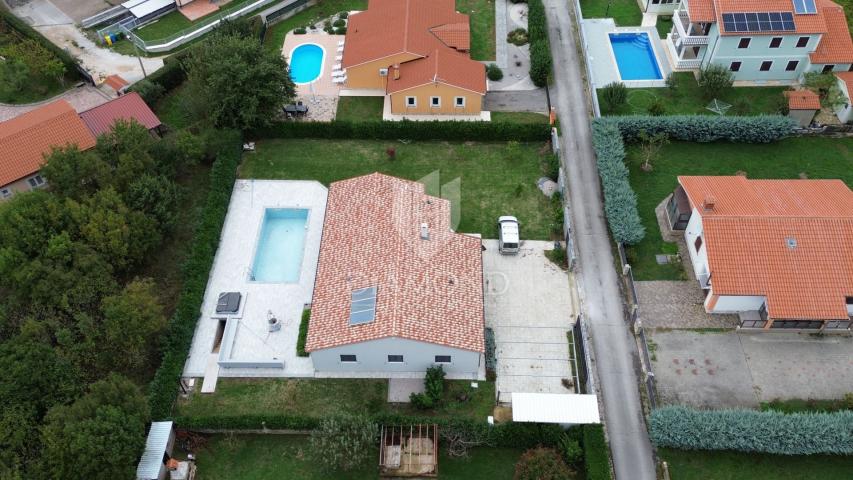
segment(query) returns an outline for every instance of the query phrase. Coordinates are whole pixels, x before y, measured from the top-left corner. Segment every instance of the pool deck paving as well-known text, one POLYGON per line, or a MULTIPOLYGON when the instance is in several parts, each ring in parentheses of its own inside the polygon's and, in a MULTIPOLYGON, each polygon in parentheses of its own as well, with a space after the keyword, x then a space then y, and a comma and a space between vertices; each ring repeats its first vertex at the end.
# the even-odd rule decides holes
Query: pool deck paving
POLYGON ((665 79, 672 71, 665 52, 665 48, 654 26, 617 27, 612 19, 606 18, 604 19, 583 19, 582 26, 585 36, 584 42, 589 61, 591 78, 594 88, 601 88, 613 82, 621 82, 630 88, 657 87, 665 87, 665 79), (609 33, 644 33, 648 34, 663 79, 657 80, 622 80, 611 45, 609 37, 609 33))
POLYGON ((282 53, 289 62, 294 49, 301 45, 308 44, 317 45, 324 49, 323 63, 319 78, 309 83, 296 85, 297 100, 301 101, 310 108, 305 120, 318 121, 331 121, 335 117, 339 95, 343 84, 335 84, 332 80, 332 73, 335 67, 340 61, 337 57, 341 56, 343 52, 338 52, 338 43, 344 39, 345 35, 333 35, 322 32, 299 35, 291 33, 287 34, 283 44, 282 53))

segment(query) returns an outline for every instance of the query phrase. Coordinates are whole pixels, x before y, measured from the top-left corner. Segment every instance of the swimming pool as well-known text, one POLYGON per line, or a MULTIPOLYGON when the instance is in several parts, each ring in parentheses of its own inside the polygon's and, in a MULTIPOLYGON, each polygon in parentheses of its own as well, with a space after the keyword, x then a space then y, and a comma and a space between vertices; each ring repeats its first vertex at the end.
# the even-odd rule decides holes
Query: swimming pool
POLYGON ((659 80, 663 78, 649 37, 647 33, 610 33, 609 38, 618 69, 622 80, 659 80))
POLYGON ((278 208, 266 208, 256 250, 250 280, 258 282, 277 283, 288 283, 298 281, 303 254, 308 216, 308 209, 278 208))
POLYGON ((315 44, 302 44, 292 50, 290 58, 290 75, 295 84, 303 84, 312 82, 317 79, 321 75, 323 67, 323 61, 325 53, 324 49, 320 46, 315 44))

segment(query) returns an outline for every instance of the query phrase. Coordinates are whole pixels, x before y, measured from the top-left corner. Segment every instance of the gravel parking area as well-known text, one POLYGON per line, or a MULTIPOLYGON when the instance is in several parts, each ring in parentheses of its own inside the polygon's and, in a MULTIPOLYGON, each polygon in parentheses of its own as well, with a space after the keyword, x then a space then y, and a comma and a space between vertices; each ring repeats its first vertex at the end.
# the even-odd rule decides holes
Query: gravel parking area
POLYGON ((647 328, 735 328, 738 324, 738 317, 734 315, 712 315, 705 312, 704 307, 704 296, 696 281, 641 281, 635 283, 640 305, 640 313, 643 326, 647 328))
POLYGON ((571 329, 575 312, 569 289, 568 275, 544 256, 544 250, 552 247, 552 242, 536 241, 523 242, 521 252, 516 255, 500 255, 497 240, 483 240, 487 250, 483 252, 484 276, 486 284, 485 307, 486 325, 494 330, 496 342, 496 386, 499 402, 510 402, 512 392, 548 393, 573 393, 562 385, 562 379, 572 377, 566 333, 571 329))

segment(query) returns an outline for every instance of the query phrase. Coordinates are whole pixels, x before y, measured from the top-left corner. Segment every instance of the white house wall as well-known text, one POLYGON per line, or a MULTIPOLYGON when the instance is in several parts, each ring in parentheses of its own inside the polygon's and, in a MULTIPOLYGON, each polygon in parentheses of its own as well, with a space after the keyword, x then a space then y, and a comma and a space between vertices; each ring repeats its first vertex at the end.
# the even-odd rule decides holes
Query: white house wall
POLYGON ((474 378, 478 375, 481 353, 472 351, 394 337, 312 351, 310 355, 315 369, 319 372, 357 372, 374 373, 378 372, 389 373, 421 373, 434 364, 435 355, 450 355, 452 362, 448 364, 442 364, 445 372, 459 375, 470 374, 474 378), (404 355, 404 363, 388 363, 387 355, 404 355), (340 361, 340 355, 356 355, 357 361, 353 363, 340 361))
POLYGON ((712 40, 709 46, 711 54, 706 56, 703 66, 710 62, 729 68, 732 62, 741 62, 740 71, 732 72, 735 81, 790 80, 797 80, 802 74, 810 68, 809 54, 815 50, 822 35, 817 34, 765 35, 748 34, 729 36, 720 36, 718 25, 714 23, 709 34, 712 40), (777 48, 768 47, 773 37, 782 37, 781 45, 777 48), (805 47, 796 47, 798 38, 809 36, 809 41, 805 47), (744 49, 738 48, 741 38, 751 38, 749 47, 744 49), (772 61, 771 70, 764 72, 759 70, 763 61, 772 61), (795 60, 799 62, 794 71, 786 71, 787 62, 795 60))
POLYGON ((837 79, 838 86, 846 99, 846 103, 836 108, 835 113, 841 122, 846 123, 853 121, 853 104, 853 93, 848 90, 846 83, 840 79, 837 79))
POLYGON ((690 257, 697 280, 699 280, 702 275, 710 272, 708 265, 707 251, 704 238, 703 236, 701 248, 697 251, 695 247, 696 238, 703 235, 703 227, 701 215, 695 207, 692 212, 691 217, 685 230, 685 239, 690 257))
MULTIPOLYGON (((713 309, 708 312, 718 314, 734 313, 752 311, 758 311, 761 307, 765 300, 765 296, 744 296, 720 295, 713 309)), ((706 299, 705 305, 707 310, 708 303, 713 296, 709 294, 706 299)))

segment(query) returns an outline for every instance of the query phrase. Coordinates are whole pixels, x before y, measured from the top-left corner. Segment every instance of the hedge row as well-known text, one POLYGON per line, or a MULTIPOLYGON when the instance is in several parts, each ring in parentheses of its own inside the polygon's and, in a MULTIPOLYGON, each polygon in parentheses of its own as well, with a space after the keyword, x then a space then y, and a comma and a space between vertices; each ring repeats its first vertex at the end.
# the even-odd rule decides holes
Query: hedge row
POLYGON ((609 456, 609 449, 605 439, 603 428, 602 424, 589 424, 583 426, 583 439, 584 461, 587 480, 612 480, 609 456))
POLYGON ((197 224, 191 250, 182 268, 183 288, 175 311, 168 325, 168 332, 164 336, 163 359, 149 387, 149 403, 153 420, 162 420, 170 417, 173 403, 177 395, 179 382, 199 316, 209 274, 220 238, 221 231, 236 176, 236 172, 241 156, 241 138, 239 132, 231 131, 218 132, 220 150, 210 172, 210 186, 205 205, 197 224))
MULTIPOLYGON (((370 417, 378 424, 391 425, 424 424, 433 423, 439 425, 439 430, 448 429, 470 433, 472 437, 482 438, 497 447, 531 448, 540 445, 553 447, 557 445, 564 431, 560 426, 552 424, 518 423, 510 422, 491 426, 483 422, 476 422, 471 420, 421 416, 413 416, 393 414, 377 414, 370 417)), ((249 415, 194 417, 178 417, 174 419, 179 428, 192 430, 201 429, 253 430, 266 428, 272 429, 309 430, 316 429, 322 418, 299 415, 268 414, 266 415, 249 415)))
POLYGON ((767 143, 779 140, 791 134, 796 125, 795 121, 789 117, 773 115, 743 116, 687 115, 665 116, 634 115, 632 116, 611 116, 595 119, 594 123, 612 123, 618 127, 624 140, 628 142, 636 141, 640 132, 644 131, 651 135, 661 132, 666 134, 670 139, 694 142, 710 142, 720 140, 743 143, 767 143))
POLYGON ((550 137, 550 127, 546 124, 538 124, 502 122, 433 121, 373 121, 357 122, 336 120, 331 122, 277 122, 271 126, 252 132, 255 138, 298 138, 390 140, 403 139, 411 140, 506 141, 547 141, 550 137))
POLYGON ((47 49, 63 62, 69 72, 73 72, 73 74, 77 74, 76 68, 78 61, 66 51, 57 46, 48 40, 35 30, 10 12, 4 6, 0 8, 0 18, 13 29, 26 37, 34 40, 47 49))
MULTIPOLYGON (((186 73, 182 65, 182 60, 190 49, 165 57, 163 67, 146 77, 149 82, 162 86, 166 93, 180 86, 186 79, 186 73)), ((135 88, 139 86, 141 82, 138 82, 128 88, 128 91, 135 91, 135 88)))
POLYGON ((628 168, 625 164, 625 153, 624 144, 617 124, 610 122, 602 122, 594 121, 592 127, 592 139, 603 190, 605 214, 612 234, 616 242, 628 244, 636 244, 644 238, 645 232, 638 211, 636 195, 630 185, 628 168))
POLYGON ((552 63, 545 10, 542 0, 528 0, 528 35, 530 47, 530 58, 531 60, 529 72, 531 79, 536 86, 543 87, 547 85, 547 80, 551 71, 552 63))
POLYGON ((699 410, 678 406, 672 406, 654 410, 650 417, 650 438, 659 447, 698 450, 727 450, 745 452, 758 452, 785 455, 835 454, 848 455, 853 454, 853 411, 845 410, 831 413, 815 412, 786 414, 778 411, 761 411, 737 409, 725 410, 699 410))

